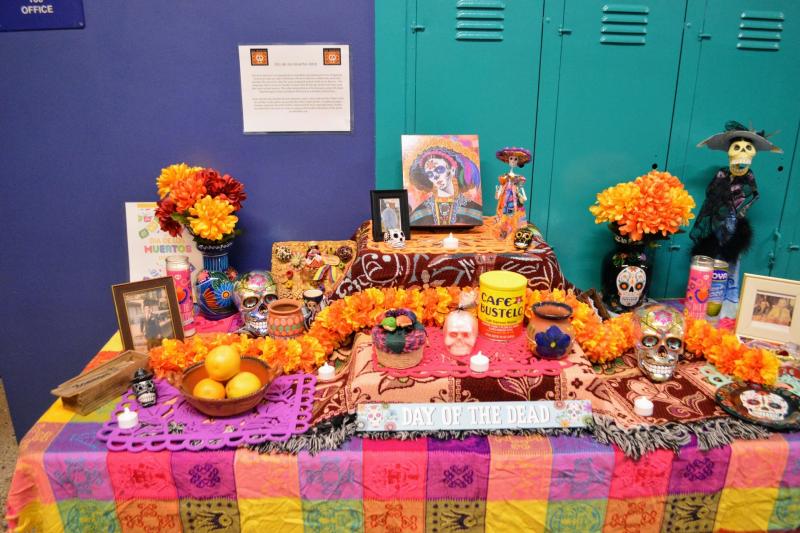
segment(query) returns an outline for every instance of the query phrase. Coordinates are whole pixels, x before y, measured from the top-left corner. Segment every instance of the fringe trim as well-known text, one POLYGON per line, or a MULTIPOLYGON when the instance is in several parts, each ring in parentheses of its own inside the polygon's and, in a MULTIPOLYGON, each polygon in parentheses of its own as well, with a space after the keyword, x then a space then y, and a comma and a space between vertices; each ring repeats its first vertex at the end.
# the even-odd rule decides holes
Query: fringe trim
POLYGON ((323 451, 337 449, 357 433, 360 437, 381 440, 391 439, 406 440, 428 437, 442 440, 451 439, 463 440, 473 436, 541 435, 546 436, 591 436, 598 442, 606 445, 615 444, 629 458, 638 459, 647 453, 660 449, 668 449, 676 453, 691 442, 692 436, 696 437, 698 448, 704 450, 728 445, 735 439, 750 440, 770 438, 771 432, 764 428, 731 417, 711 419, 688 423, 670 423, 660 426, 640 426, 632 428, 621 428, 612 418, 594 414, 594 426, 584 428, 564 428, 442 431, 368 432, 358 433, 355 415, 342 415, 319 424, 305 434, 293 436, 286 441, 274 441, 248 447, 260 453, 271 453, 276 452, 296 454, 304 450, 313 455, 323 451))

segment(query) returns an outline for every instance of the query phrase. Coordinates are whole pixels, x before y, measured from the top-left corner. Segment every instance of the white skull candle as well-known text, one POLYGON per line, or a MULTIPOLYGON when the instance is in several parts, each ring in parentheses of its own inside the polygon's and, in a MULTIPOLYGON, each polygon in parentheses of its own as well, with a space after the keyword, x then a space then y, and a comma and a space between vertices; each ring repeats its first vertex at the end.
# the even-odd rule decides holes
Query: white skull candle
POLYGON ((662 382, 671 378, 673 374, 677 363, 684 350, 684 334, 685 328, 683 315, 674 308, 660 304, 651 304, 638 309, 634 315, 634 343, 639 368, 649 379, 655 382, 662 382))
POLYGON ((477 341, 478 331, 478 322, 476 317, 468 311, 460 310, 456 310, 447 315, 443 329, 445 346, 452 355, 459 356, 463 356, 470 355, 477 341))

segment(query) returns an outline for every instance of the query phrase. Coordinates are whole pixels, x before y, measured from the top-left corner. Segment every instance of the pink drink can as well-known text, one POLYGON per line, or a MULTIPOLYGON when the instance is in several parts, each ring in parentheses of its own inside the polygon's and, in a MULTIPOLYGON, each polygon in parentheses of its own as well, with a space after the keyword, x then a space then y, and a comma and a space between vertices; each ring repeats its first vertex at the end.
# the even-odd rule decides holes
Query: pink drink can
POLYGON ((166 259, 166 271, 167 275, 172 277, 174 282, 185 336, 191 336, 195 334, 193 309, 194 305, 192 294, 191 279, 191 268, 188 257, 184 256, 168 256, 166 259))
POLYGON ((714 259, 706 256, 694 256, 692 259, 689 275, 685 300, 685 308, 691 318, 697 319, 701 319, 705 318, 713 275, 714 269, 714 259))

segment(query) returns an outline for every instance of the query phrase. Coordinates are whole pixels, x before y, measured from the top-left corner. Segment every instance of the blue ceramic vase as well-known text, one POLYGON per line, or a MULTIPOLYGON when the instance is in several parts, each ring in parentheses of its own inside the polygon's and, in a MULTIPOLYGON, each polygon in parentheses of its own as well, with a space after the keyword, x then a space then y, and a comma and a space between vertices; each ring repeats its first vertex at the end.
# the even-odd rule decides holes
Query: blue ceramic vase
POLYGON ((232 316, 238 312, 233 296, 234 292, 234 283, 238 277, 236 270, 229 266, 228 253, 233 244, 233 239, 224 243, 212 245, 197 243, 197 247, 203 258, 203 269, 198 274, 196 279, 197 299, 200 314, 210 320, 218 320, 232 316))

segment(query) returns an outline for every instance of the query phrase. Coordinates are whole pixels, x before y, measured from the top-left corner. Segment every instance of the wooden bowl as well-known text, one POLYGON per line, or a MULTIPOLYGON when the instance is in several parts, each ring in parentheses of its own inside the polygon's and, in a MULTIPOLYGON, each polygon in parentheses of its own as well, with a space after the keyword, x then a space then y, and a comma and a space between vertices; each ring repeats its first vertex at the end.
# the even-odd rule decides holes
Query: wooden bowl
POLYGON ((281 373, 276 369, 271 367, 261 360, 254 357, 241 357, 241 371, 247 371, 256 375, 263 385, 255 392, 246 396, 230 399, 205 399, 194 396, 192 392, 197 383, 201 380, 208 377, 204 362, 197 363, 184 371, 180 389, 187 402, 199 411, 207 415, 215 417, 228 417, 241 414, 253 408, 263 399, 267 386, 281 373))

